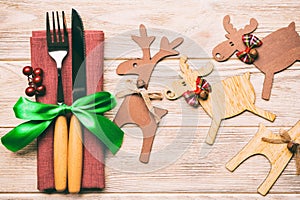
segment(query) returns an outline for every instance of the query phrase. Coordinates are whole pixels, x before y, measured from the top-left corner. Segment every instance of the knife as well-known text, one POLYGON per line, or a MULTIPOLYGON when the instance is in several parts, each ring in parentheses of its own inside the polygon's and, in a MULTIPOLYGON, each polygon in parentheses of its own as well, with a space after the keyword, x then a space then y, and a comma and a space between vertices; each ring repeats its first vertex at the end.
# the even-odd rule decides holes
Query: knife
MULTIPOLYGON (((72 84, 72 88, 73 102, 82 97, 86 95, 86 71, 85 54, 85 50, 84 31, 83 24, 81 18, 75 9, 72 9, 72 84)), ((82 174, 83 147, 82 142, 82 128, 80 123, 75 115, 71 115, 69 134, 68 157, 68 188, 70 193, 77 193, 80 191, 82 174)))

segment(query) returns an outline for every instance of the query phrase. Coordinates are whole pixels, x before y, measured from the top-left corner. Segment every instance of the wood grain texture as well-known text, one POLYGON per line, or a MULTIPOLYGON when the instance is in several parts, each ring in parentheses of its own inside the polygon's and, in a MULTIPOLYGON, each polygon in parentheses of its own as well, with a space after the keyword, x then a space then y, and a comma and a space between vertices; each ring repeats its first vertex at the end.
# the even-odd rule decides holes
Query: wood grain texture
POLYGON ((79 121, 75 115, 72 115, 70 121, 69 131, 68 150, 68 191, 71 193, 77 193, 80 191, 82 176, 83 149, 82 145, 83 139, 82 133, 82 129, 81 125, 79 121))
MULTIPOLYGON (((263 195, 266 195, 275 182, 281 174, 289 162, 293 155, 287 148, 286 144, 278 144, 276 145, 271 143, 263 142, 262 137, 274 139, 280 139, 279 134, 276 135, 269 130, 262 124, 260 124, 259 129, 255 135, 243 149, 226 164, 226 168, 231 171, 233 171, 243 162, 248 158, 255 155, 263 155, 268 159, 271 164, 271 168, 269 173, 267 177, 264 181, 258 188, 258 192, 263 195)), ((293 141, 298 142, 299 138, 299 134, 300 122, 299 122, 289 130, 288 133, 293 141)))
MULTIPOLYGON (((136 159, 139 155, 142 142, 142 133, 136 126, 128 125, 123 128, 126 134, 121 151, 115 157, 107 153, 106 164, 106 188, 103 192, 75 195, 56 194, 52 195, 38 193, 36 176, 36 141, 17 153, 11 153, 0 145, 0 199, 83 199, 162 199, 299 199, 300 179, 295 174, 295 163, 293 158, 266 197, 257 194, 257 186, 263 182, 270 168, 270 163, 261 155, 249 159, 232 173, 225 168, 225 164, 246 145, 257 131, 259 123, 263 123, 270 130, 276 133, 281 128, 290 129, 300 118, 300 94, 298 90, 300 86, 300 63, 296 63, 281 73, 275 75, 270 101, 261 100, 264 76, 255 66, 247 66, 234 57, 223 63, 214 62, 211 55, 212 50, 219 42, 224 40, 225 31, 222 24, 223 16, 230 14, 233 23, 238 28, 244 27, 251 18, 256 18, 259 24, 255 34, 262 39, 272 32, 295 21, 296 31, 300 34, 300 5, 297 0, 283 1, 275 0, 249 1, 245 8, 245 1, 202 1, 190 0, 160 1, 156 0, 147 2, 126 0, 122 1, 103 0, 99 1, 47 1, 9 0, 0 2, 2 23, 0 25, 0 108, 0 137, 23 121, 15 119, 12 108, 19 96, 23 96, 27 83, 26 77, 21 74, 22 67, 30 64, 30 41, 31 31, 45 29, 45 12, 53 10, 65 10, 69 23, 71 8, 76 8, 82 17, 86 30, 105 30, 104 71, 105 76, 104 89, 115 93, 123 86, 119 84, 127 79, 116 74, 116 67, 126 59, 141 57, 141 52, 136 44, 129 37, 138 34, 138 26, 142 23, 147 26, 149 35, 155 35, 158 39, 153 44, 153 54, 158 50, 161 36, 166 34, 172 41, 177 37, 183 37, 185 42, 176 50, 189 57, 192 68, 196 69, 212 61, 215 70, 206 79, 212 84, 231 76, 240 75, 249 71, 251 75, 250 79, 256 93, 256 106, 275 113, 277 117, 273 124, 246 111, 236 118, 231 118, 222 122, 214 146, 204 145, 205 139, 211 120, 202 108, 194 109, 187 105, 183 99, 178 101, 153 101, 153 105, 170 111, 160 123, 153 146, 151 160, 146 166, 136 159)), ((153 72, 149 85, 153 90, 162 91, 169 82, 179 79, 179 56, 159 63, 153 72)), ((105 115, 113 119, 123 99, 117 99, 118 103, 117 107, 105 115)))
POLYGON ((68 165, 67 167, 68 159, 68 131, 67 118, 64 116, 58 116, 55 122, 54 129, 53 149, 54 171, 54 178, 55 188, 58 192, 62 192, 66 189, 67 185, 67 173, 68 165))
MULTIPOLYGON (((195 199, 212 200, 210 199, 239 200, 241 199, 246 200, 251 200, 255 199, 258 200, 265 199, 263 200, 286 199, 296 199, 300 197, 300 194, 275 194, 264 197, 258 195, 252 194, 243 194, 239 195, 231 194, 204 194, 198 193, 186 194, 182 193, 166 194, 139 193, 115 194, 107 193, 109 194, 103 193, 101 194, 98 193, 94 194, 72 195, 65 195, 63 199, 84 199, 91 200, 100 198, 104 200, 109 199, 120 200, 127 199, 136 200, 143 199, 147 200, 158 199, 164 199, 168 200, 177 199, 188 200, 195 199)), ((52 195, 40 194, 1 194, 0 199, 12 199, 19 200, 28 199, 45 200, 58 199, 62 197, 56 194, 52 195)))
MULTIPOLYGON (((211 91, 206 99, 197 98, 201 106, 205 111, 212 119, 211 125, 206 139, 206 143, 213 144, 215 139, 222 120, 229 118, 232 118, 238 115, 247 110, 255 114, 272 122, 275 120, 276 115, 270 112, 264 110, 255 106, 255 92, 252 84, 250 81, 250 73, 248 72, 244 74, 239 76, 232 76, 211 85, 211 91)), ((191 70, 187 61, 187 57, 181 57, 179 63, 182 74, 183 79, 173 82, 171 88, 165 92, 167 98, 169 99, 173 99, 173 97, 179 97, 186 91, 194 91, 196 85, 196 81, 197 77, 202 76, 208 75, 211 71, 211 65, 206 66, 207 70, 203 69, 202 71, 206 71, 208 73, 200 74, 199 70, 191 70), (168 93, 171 94, 171 98, 169 97, 168 93)))

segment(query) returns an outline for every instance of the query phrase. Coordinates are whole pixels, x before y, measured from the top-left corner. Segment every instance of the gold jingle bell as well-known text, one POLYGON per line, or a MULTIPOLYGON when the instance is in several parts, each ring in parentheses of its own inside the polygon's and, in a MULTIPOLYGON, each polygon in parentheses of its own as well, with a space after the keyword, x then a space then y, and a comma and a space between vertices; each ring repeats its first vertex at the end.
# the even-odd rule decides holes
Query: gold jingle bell
POLYGON ((202 90, 199 95, 200 99, 205 100, 207 100, 208 96, 208 92, 206 90, 202 90))
POLYGON ((256 49, 251 49, 249 52, 250 56, 255 59, 256 58, 258 57, 258 53, 256 49))

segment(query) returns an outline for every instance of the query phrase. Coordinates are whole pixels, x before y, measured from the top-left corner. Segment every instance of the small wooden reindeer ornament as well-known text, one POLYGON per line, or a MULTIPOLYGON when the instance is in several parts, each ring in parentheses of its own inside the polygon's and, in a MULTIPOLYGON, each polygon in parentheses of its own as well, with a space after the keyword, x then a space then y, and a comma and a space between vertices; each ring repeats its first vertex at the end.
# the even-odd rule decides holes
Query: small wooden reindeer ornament
MULTIPOLYGON (((254 105, 255 101, 255 93, 252 85, 250 81, 250 73, 248 72, 241 76, 234 76, 221 81, 221 82, 216 83, 211 86, 211 92, 206 100, 198 99, 200 104, 206 112, 212 119, 211 126, 209 130, 208 134, 206 138, 206 143, 213 144, 219 127, 222 120, 236 116, 247 110, 253 113, 270 121, 274 121, 276 116, 274 114, 259 108, 254 105)), ((169 100, 174 100, 182 96, 183 92, 196 88, 196 78, 200 76, 205 76, 209 74, 212 70, 212 65, 203 68, 198 71, 193 70, 189 68, 186 57, 180 57, 180 67, 182 74, 183 79, 173 82, 171 86, 165 91, 165 95, 169 100)))
MULTIPOLYGON (((250 157, 258 154, 263 155, 268 159, 271 165, 271 169, 268 175, 261 185, 259 186, 258 191, 261 195, 266 195, 286 167, 293 155, 296 154, 297 159, 296 164, 300 165, 299 164, 299 159, 300 125, 300 121, 298 121, 294 127, 287 131, 281 131, 280 135, 278 134, 273 134, 272 131, 268 130, 264 125, 260 124, 258 132, 255 135, 243 149, 226 164, 226 168, 230 171, 234 171, 240 164, 250 157)), ((298 168, 299 171, 299 165, 298 168)))
POLYGON ((160 45, 160 50, 152 58, 150 54, 150 46, 156 37, 152 36, 147 36, 147 32, 144 25, 140 25, 140 36, 132 36, 132 38, 141 48, 144 56, 140 59, 134 59, 123 62, 117 68, 117 74, 121 75, 130 74, 134 74, 139 75, 136 84, 136 88, 134 92, 126 96, 119 109, 115 117, 114 122, 120 127, 126 124, 135 124, 139 126, 143 133, 143 144, 140 156, 140 161, 144 163, 148 163, 153 142, 159 121, 163 116, 167 114, 167 110, 151 106, 150 100, 152 95, 148 96, 146 91, 142 91, 143 88, 147 89, 152 72, 157 63, 161 61, 165 57, 177 55, 179 53, 174 49, 183 42, 183 38, 177 38, 170 43, 166 37, 162 37, 160 45))
POLYGON ((250 34, 257 28, 258 23, 256 19, 252 18, 249 25, 246 25, 245 28, 237 30, 230 22, 230 18, 228 15, 223 18, 223 24, 224 28, 227 32, 226 37, 228 40, 221 43, 214 48, 212 52, 214 59, 218 61, 225 61, 231 57, 235 51, 239 50, 238 56, 245 51, 251 53, 252 50, 253 52, 250 58, 254 56, 254 60, 253 64, 261 71, 265 74, 265 78, 263 86, 262 98, 269 101, 274 75, 274 74, 283 70, 290 66, 295 62, 300 59, 300 39, 299 35, 295 30, 295 23, 293 22, 288 25, 288 27, 282 28, 270 34, 261 40, 262 44, 261 44, 255 40, 259 40, 254 36, 250 34), (252 43, 252 42, 258 44, 259 48, 252 48, 251 45, 244 45, 252 43))

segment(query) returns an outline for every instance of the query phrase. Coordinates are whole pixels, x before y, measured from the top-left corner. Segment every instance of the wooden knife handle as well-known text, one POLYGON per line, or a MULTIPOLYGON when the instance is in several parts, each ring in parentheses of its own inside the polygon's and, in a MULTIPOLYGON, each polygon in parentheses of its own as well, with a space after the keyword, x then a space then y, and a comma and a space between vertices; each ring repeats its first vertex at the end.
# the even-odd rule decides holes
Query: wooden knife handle
POLYGON ((62 192, 66 189, 67 177, 67 161, 68 141, 68 131, 67 120, 65 116, 58 116, 55 123, 54 136, 54 174, 55 188, 58 192, 62 192))
POLYGON ((77 193, 79 192, 81 187, 82 169, 83 152, 82 137, 82 130, 81 125, 79 121, 75 115, 72 115, 70 122, 69 132, 69 136, 68 157, 68 188, 70 193, 77 193))

